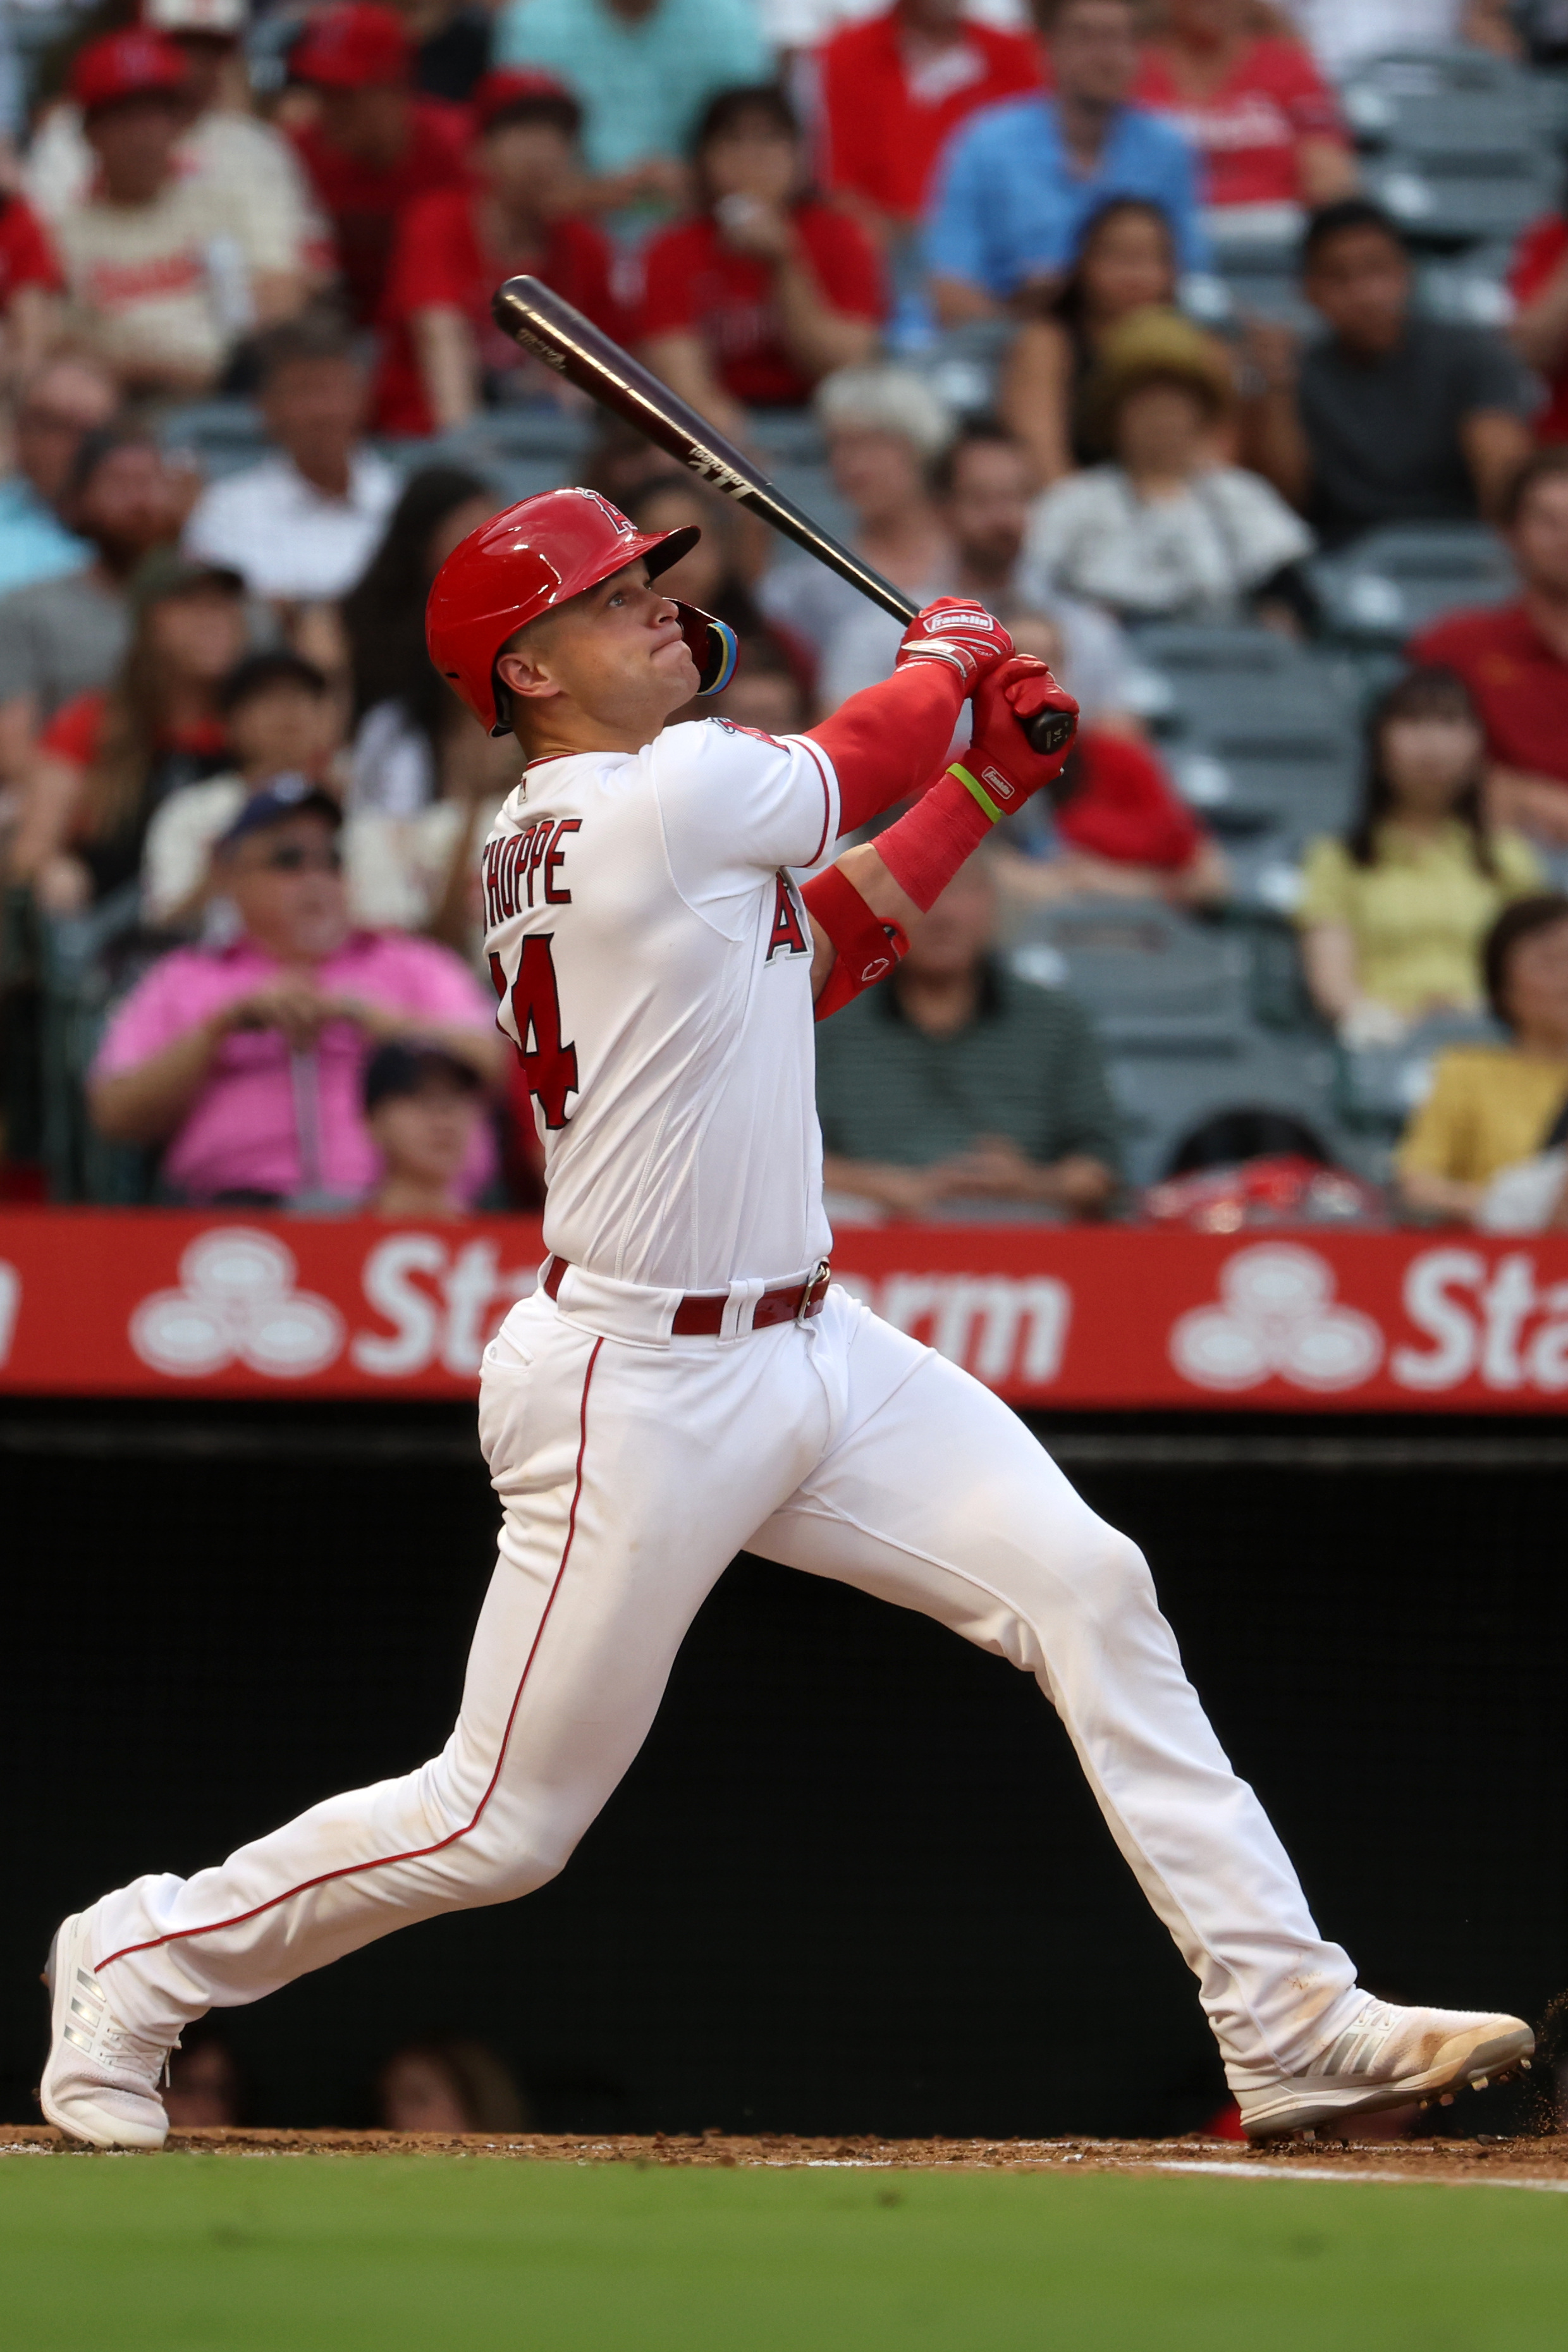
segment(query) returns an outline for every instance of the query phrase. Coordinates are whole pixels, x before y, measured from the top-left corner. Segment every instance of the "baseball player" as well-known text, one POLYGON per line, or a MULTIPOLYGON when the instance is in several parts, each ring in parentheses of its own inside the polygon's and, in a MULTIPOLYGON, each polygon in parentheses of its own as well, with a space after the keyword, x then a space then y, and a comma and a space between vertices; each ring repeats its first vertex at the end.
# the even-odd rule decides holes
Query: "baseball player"
POLYGON ((697 533, 640 534, 597 494, 570 488, 527 499, 481 526, 446 562, 428 604, 431 656, 488 729, 516 731, 527 763, 484 851, 489 960, 502 1025, 522 1057, 547 1157, 546 1257, 538 1291, 511 1310, 483 1364, 479 1433, 504 1517, 498 1565, 477 1625, 458 1722, 442 1753, 414 1772, 329 1800, 193 1877, 146 1874, 62 1922, 47 1959, 53 2027, 40 2103, 63 2133, 100 2146, 158 2147, 168 2128, 157 2085, 170 2045, 209 2008, 243 2004, 412 1920, 526 1895, 559 1872, 645 1740, 685 1631, 727 1563, 742 1549, 922 1612, 1032 1674, 1064 1723, 1114 1839, 1194 1974, 1248 2133, 1275 2135, 1431 2095, 1521 2062, 1533 2037, 1511 2016, 1391 2007, 1359 1990, 1345 1951, 1321 1937, 1288 1858, 1252 1790, 1234 1774, 1187 1680, 1139 1549, 1093 1514, 1018 1420, 975 1381, 830 1285, 813 1085, 812 1021, 892 967, 912 922, 980 841, 1060 764, 1030 751, 1019 720, 1077 708, 978 606, 943 603, 910 626, 894 675, 805 734, 776 740, 718 720, 665 724, 698 691, 717 690, 734 660, 728 631, 657 585, 697 533), (823 866, 837 840, 935 777, 930 791, 878 838, 823 866), (955 720, 973 703, 971 749, 949 766, 955 720))

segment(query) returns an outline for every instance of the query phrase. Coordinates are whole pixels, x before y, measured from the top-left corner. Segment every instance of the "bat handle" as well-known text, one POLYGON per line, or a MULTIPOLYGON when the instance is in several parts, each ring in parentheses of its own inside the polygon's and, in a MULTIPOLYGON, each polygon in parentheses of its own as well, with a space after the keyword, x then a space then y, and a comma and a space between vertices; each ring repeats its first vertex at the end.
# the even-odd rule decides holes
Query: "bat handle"
POLYGON ((1033 751, 1043 756, 1052 755, 1063 750, 1071 740, 1076 732, 1078 721, 1075 713, 1058 711, 1044 711, 1024 724, 1024 732, 1033 751))

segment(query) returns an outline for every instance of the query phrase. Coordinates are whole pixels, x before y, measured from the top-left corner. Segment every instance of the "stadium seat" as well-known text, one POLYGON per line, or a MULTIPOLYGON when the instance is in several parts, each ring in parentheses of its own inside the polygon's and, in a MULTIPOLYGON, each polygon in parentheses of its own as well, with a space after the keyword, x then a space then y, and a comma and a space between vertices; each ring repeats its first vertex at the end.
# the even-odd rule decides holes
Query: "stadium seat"
POLYGON ((1351 646, 1395 647, 1441 613, 1461 606, 1501 603, 1516 592, 1516 581, 1507 551, 1497 536, 1483 525, 1392 525, 1369 533, 1341 552, 1310 560, 1306 568, 1330 635, 1351 646))
POLYGON ((151 1156, 140 1148, 110 1143, 99 1135, 86 1114, 85 1080, 110 1005, 142 973, 158 950, 140 938, 140 884, 132 879, 89 911, 71 918, 36 917, 37 969, 42 1001, 41 1151, 51 1201, 132 1204, 147 1199, 151 1156))
POLYGON ((1341 88, 1344 115, 1359 144, 1370 152, 1431 143, 1440 136, 1470 146, 1519 139, 1521 129, 1531 137, 1544 125, 1545 110, 1534 95, 1535 79, 1504 58, 1469 46, 1395 48, 1357 65, 1341 88))
POLYGON ((1410 1031, 1399 1044, 1339 1050, 1336 1099, 1339 1115, 1346 1128, 1387 1148, 1396 1141, 1407 1120, 1429 1091, 1435 1057, 1449 1046, 1501 1041, 1502 1032, 1486 1014, 1449 1013, 1433 1017, 1410 1031))
POLYGON ((1021 973, 1044 983, 1068 986, 1090 1009, 1109 1039, 1128 1022, 1142 1032, 1152 1022, 1185 1034, 1244 1028, 1248 1019, 1248 969, 1245 945, 1221 927, 1204 925, 1159 900, 1087 898, 1032 909, 1018 929, 1012 957, 1021 973))
POLYGON ((165 450, 189 456, 209 480, 216 480, 254 465, 268 454, 268 445, 258 411, 252 402, 234 396, 182 404, 163 411, 159 423, 159 436, 165 450))

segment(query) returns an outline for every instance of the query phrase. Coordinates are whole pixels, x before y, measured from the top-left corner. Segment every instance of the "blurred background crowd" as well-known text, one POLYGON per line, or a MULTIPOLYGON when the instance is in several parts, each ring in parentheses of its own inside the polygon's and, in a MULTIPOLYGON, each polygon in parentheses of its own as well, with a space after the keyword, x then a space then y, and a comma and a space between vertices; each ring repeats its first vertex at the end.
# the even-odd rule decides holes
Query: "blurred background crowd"
POLYGON ((732 625, 742 658, 716 709, 773 733, 805 725, 891 669, 899 626, 564 389, 490 324, 492 289, 527 270, 625 341, 905 591, 982 597, 1079 695, 1085 724, 1064 776, 931 910, 897 976, 819 1032, 819 1091, 833 1213, 847 1220, 1141 1216, 1206 1226, 1414 1217, 1530 1232, 1568 1220, 1568 8, 1539 0, 103 0, 94 8, 0 0, 0 1198, 297 1206, 432 1218, 540 1202, 540 1152, 519 1072, 501 1057, 482 960, 476 855, 520 758, 480 734, 425 657, 423 599, 445 553, 500 504, 563 481, 595 486, 651 529, 704 526, 668 584, 732 625))

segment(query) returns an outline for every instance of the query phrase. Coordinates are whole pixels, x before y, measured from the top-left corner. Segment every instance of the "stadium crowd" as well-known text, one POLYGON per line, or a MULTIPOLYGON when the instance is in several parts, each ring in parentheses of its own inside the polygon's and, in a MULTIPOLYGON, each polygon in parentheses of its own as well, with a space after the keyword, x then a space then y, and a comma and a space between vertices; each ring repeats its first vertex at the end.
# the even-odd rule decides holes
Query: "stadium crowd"
MULTIPOLYGON (((1479 0, 904 0, 871 15, 825 0, 103 0, 0 79, 16 98, 0 165, 0 365, 9 461, 0 483, 0 1042, 5 1055, 0 1194, 350 1207, 424 1217, 540 1201, 540 1153, 521 1071, 501 1059, 483 974, 476 852, 518 772, 516 745, 484 739, 424 656, 424 593, 447 551, 517 490, 494 452, 531 445, 657 530, 700 521, 705 538, 666 581, 731 623, 742 658, 713 710, 775 733, 807 724, 890 670, 900 625, 579 402, 492 324, 493 288, 521 271, 552 285, 739 441, 798 452, 858 551, 912 597, 977 595, 1079 695, 1084 724, 1062 780, 933 908, 895 978, 818 1034, 827 1184, 841 1218, 1132 1214, 1142 1183, 1263 1157, 1356 1169, 1340 1210, 1530 1228, 1568 1220, 1568 216, 1547 202, 1496 259, 1489 320, 1430 299, 1431 246, 1369 171, 1350 96, 1382 55, 1488 60, 1519 107, 1558 86, 1531 9, 1479 0), (1128 1160, 1116 1040, 1096 1028, 1089 908, 1110 939, 1235 937, 1255 978, 1290 963, 1276 1028, 1339 1060, 1331 1097, 1195 1098, 1142 1169, 1128 1160), (1187 645, 1270 647, 1339 699, 1360 798, 1338 826, 1279 820, 1289 871, 1263 879, 1168 720, 1187 645), (1335 637, 1328 583, 1364 549, 1408 535, 1467 548, 1495 584, 1372 643, 1335 637), (1290 257, 1272 301, 1248 301, 1247 256, 1290 257), (1396 1110, 1352 1117, 1384 1057, 1396 1110)), ((1563 131, 1537 139, 1562 176, 1563 131)))

